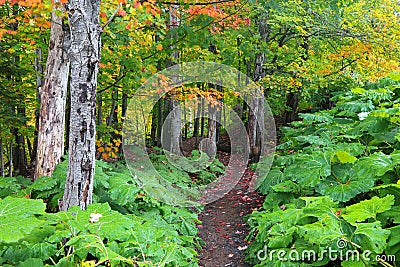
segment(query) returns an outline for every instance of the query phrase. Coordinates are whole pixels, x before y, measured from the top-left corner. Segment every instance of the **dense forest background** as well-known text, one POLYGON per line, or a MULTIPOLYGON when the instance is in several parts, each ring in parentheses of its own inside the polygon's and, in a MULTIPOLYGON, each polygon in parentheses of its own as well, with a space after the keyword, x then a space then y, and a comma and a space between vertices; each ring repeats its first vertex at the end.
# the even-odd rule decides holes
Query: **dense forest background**
MULTIPOLYGON (((251 94, 237 95, 220 85, 199 83, 182 86, 160 98, 152 110, 145 137, 150 157, 157 170, 172 183, 205 185, 224 172, 223 159, 215 159, 207 169, 195 175, 190 175, 175 167, 167 165, 168 160, 160 149, 163 123, 171 111, 180 120, 171 126, 170 141, 166 142, 168 151, 194 158, 202 156, 196 149, 202 138, 211 138, 220 152, 231 153, 225 129, 215 121, 226 117, 225 110, 203 100, 223 102, 236 111, 246 128, 249 138, 249 165, 252 169, 262 156, 260 140, 263 130, 255 123, 264 109, 264 98, 269 105, 278 128, 277 158, 266 180, 258 190, 268 196, 261 211, 253 213, 249 218, 250 229, 248 263, 258 266, 276 266, 255 256, 266 243, 274 248, 313 247, 317 251, 336 238, 343 239, 355 249, 372 251, 373 255, 396 255, 400 254, 399 232, 399 178, 397 168, 399 161, 399 103, 400 7, 398 1, 331 0, 246 1, 240 0, 200 1, 82 1, 0 0, 0 205, 3 209, 0 218, 0 264, 31 266, 66 264, 95 266, 103 264, 137 266, 198 266, 196 247, 201 247, 196 226, 200 223, 195 212, 184 208, 170 207, 149 196, 131 177, 124 164, 122 132, 130 101, 139 87, 150 77, 163 69, 186 62, 205 61, 224 64, 245 74, 244 83, 251 79, 262 89, 262 97, 251 94), (203 97, 192 113, 181 102, 194 97, 203 97), (96 231, 100 219, 108 225, 96 231), (208 119, 200 118, 205 111, 210 115, 208 119), (9 206, 22 208, 18 211, 8 210, 9 206), (181 146, 174 146, 177 137, 181 146), (388 219, 379 217, 382 212, 388 219)), ((355 262, 323 259, 315 265, 370 266, 364 261, 355 262)), ((396 266, 394 262, 383 260, 383 266, 396 266)), ((293 266, 300 266, 301 260, 296 260, 293 266)))

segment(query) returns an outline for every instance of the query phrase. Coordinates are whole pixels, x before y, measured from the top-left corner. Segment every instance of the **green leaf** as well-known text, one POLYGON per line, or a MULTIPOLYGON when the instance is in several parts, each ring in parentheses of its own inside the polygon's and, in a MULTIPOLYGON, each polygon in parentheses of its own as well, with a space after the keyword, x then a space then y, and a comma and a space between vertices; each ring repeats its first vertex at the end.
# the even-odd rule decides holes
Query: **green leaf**
POLYGON ((386 250, 385 252, 389 255, 400 255, 400 238, 399 240, 400 233, 400 225, 390 228, 387 229, 390 230, 390 234, 387 241, 387 245, 386 250))
POLYGON ((7 197, 4 199, 0 200, 0 242, 10 243, 19 241, 21 239, 27 236, 34 230, 44 223, 44 221, 37 218, 33 215, 41 215, 45 213, 46 205, 42 200, 36 200, 21 198, 17 198, 7 197))
POLYGON ((382 253, 386 245, 386 241, 389 236, 391 232, 381 227, 381 223, 379 222, 367 223, 359 223, 355 224, 356 228, 354 235, 358 235, 363 237, 361 240, 362 243, 358 244, 363 246, 363 248, 369 249, 373 252, 378 253, 382 253))
POLYGON ((337 150, 336 152, 335 150, 335 155, 341 164, 342 163, 353 163, 358 160, 357 159, 357 158, 349 154, 347 151, 337 150))
POLYGON ((325 212, 325 215, 320 218, 319 221, 299 227, 300 231, 300 235, 312 244, 326 245, 333 241, 331 240, 337 239, 343 236, 339 220, 334 216, 325 212))
POLYGON ((373 186, 375 181, 370 177, 366 177, 360 178, 362 177, 354 176, 350 181, 350 176, 346 180, 348 181, 344 181, 334 178, 332 176, 321 182, 319 186, 315 190, 324 196, 330 196, 333 200, 342 202, 346 202, 348 201, 360 193, 369 191, 373 186))
POLYGON ((350 206, 345 209, 346 212, 342 215, 345 220, 354 225, 357 222, 362 222, 369 218, 373 218, 376 219, 376 215, 385 211, 389 210, 394 203, 394 195, 389 195, 383 198, 380 198, 376 196, 372 197, 370 200, 365 200, 350 206))
POLYGON ((26 260, 17 265, 17 267, 40 267, 44 266, 42 260, 37 258, 30 258, 26 260))
POLYGON ((258 190, 264 194, 266 194, 271 191, 271 187, 282 182, 284 180, 284 176, 279 167, 272 167, 267 176, 258 188, 258 190))

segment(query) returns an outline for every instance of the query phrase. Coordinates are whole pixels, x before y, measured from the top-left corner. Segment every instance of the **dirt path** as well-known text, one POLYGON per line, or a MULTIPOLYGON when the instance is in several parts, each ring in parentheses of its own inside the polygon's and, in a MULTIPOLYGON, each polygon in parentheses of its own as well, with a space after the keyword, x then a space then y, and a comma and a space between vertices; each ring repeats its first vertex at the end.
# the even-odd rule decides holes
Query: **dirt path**
POLYGON ((249 193, 247 190, 252 173, 248 168, 243 177, 233 190, 228 193, 225 197, 207 205, 199 217, 203 224, 199 226, 199 235, 206 244, 200 252, 200 260, 199 265, 202 267, 244 267, 251 266, 244 262, 244 252, 248 244, 244 240, 249 230, 243 217, 262 205, 264 198, 255 192, 249 193))

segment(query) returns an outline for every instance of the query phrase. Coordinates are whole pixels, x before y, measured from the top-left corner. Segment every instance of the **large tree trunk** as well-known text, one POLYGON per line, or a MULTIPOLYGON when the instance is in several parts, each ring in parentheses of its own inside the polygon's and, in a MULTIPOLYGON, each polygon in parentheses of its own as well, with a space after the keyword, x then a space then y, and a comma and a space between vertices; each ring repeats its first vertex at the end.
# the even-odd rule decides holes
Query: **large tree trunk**
POLYGON ((98 67, 99 65, 101 44, 100 40, 101 28, 99 22, 99 18, 100 0, 87 1, 81 0, 70 0, 68 7, 71 36, 71 47, 70 51, 71 69, 70 89, 71 95, 71 103, 70 126, 68 167, 64 196, 61 205, 61 210, 66 210, 72 206, 76 205, 85 210, 92 201, 93 183, 95 165, 95 148, 96 126, 96 94, 98 67))
MULTIPOLYGON (((38 104, 39 102, 40 105, 41 101, 40 91, 42 87, 42 81, 43 83, 42 77, 44 70, 42 63, 43 57, 43 53, 41 48, 37 48, 35 52, 36 52, 35 62, 36 80, 36 97, 38 104)), ((40 114, 40 107, 35 109, 35 134, 33 144, 32 152, 30 158, 30 164, 31 166, 36 164, 38 143, 39 120, 40 114)))
MULTIPOLYGON (((172 109, 169 115, 171 124, 167 126, 169 130, 168 135, 170 136, 166 137, 170 140, 168 142, 169 146, 167 149, 172 153, 178 155, 182 154, 180 143, 181 145, 181 129, 182 123, 180 102, 175 98, 176 93, 172 93, 174 94, 170 96, 171 106, 172 104, 172 109)), ((179 8, 178 5, 171 5, 170 10, 170 30, 179 26, 179 20, 177 12, 179 8)), ((177 63, 178 57, 179 59, 179 54, 174 45, 171 49, 173 50, 172 55, 173 62, 170 64, 171 66, 177 63)), ((174 84, 178 83, 178 74, 171 79, 174 84)), ((176 38, 177 36, 172 35, 171 37, 176 38)))
MULTIPOLYGON (((248 129, 250 149, 250 157, 252 163, 258 161, 261 153, 261 145, 263 141, 264 130, 264 100, 263 87, 261 89, 251 93, 250 98, 250 105, 248 115, 248 129)), ((264 51, 260 53, 256 54, 254 71, 253 76, 253 80, 256 82, 265 77, 265 71, 264 67, 265 61, 265 56, 264 51)), ((262 41, 265 41, 267 33, 266 26, 267 28, 266 18, 262 16, 257 22, 260 35, 262 41)))
POLYGON ((56 14, 60 11, 65 12, 65 8, 63 5, 60 7, 54 6, 54 10, 52 14, 52 20, 48 55, 46 65, 46 70, 40 94, 41 98, 41 105, 40 109, 37 147, 36 164, 34 179, 44 176, 51 176, 55 168, 64 152, 65 109, 66 104, 67 88, 69 68, 69 60, 66 53, 67 46, 69 45, 69 33, 62 17, 56 14))

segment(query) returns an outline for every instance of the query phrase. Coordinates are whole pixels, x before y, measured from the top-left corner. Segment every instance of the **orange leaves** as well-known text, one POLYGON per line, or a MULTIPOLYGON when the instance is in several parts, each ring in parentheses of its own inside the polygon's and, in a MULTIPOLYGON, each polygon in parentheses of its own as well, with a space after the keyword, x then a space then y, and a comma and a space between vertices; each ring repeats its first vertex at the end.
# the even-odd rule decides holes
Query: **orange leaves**
POLYGON ((160 44, 157 45, 157 50, 159 51, 163 50, 163 46, 160 44))
POLYGON ((128 15, 127 14, 125 11, 126 10, 120 9, 119 9, 117 13, 118 15, 123 17, 128 15))
POLYGON ((108 161, 112 161, 118 159, 118 155, 117 154, 119 151, 119 147, 121 146, 122 142, 120 139, 113 139, 112 142, 104 143, 106 142, 96 141, 97 151, 103 160, 108 161))
POLYGON ((189 7, 186 11, 190 15, 189 20, 193 19, 195 16, 202 15, 206 15, 214 19, 215 23, 210 26, 210 31, 219 33, 224 27, 228 27, 236 29, 243 25, 250 26, 250 19, 248 18, 243 19, 237 14, 231 14, 236 12, 233 10, 231 10, 239 1, 233 1, 235 2, 219 3, 221 4, 201 6, 199 5, 189 7))

